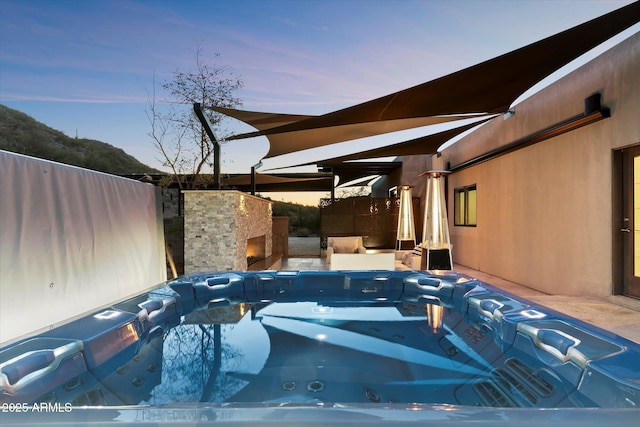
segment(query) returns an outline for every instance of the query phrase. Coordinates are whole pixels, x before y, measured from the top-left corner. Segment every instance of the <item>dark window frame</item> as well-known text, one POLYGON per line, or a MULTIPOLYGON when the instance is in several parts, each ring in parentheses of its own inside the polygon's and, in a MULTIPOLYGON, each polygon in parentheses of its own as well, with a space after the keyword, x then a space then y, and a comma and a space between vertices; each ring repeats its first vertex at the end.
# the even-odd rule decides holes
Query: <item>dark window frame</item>
POLYGON ((477 184, 473 184, 467 186, 455 188, 454 191, 454 226, 473 227, 477 227, 477 184), (475 199, 476 219, 475 223, 469 223, 469 191, 475 191, 476 195, 475 199), (458 214, 460 209, 459 202, 459 196, 461 193, 463 195, 464 203, 463 222, 458 221, 459 216, 458 214))

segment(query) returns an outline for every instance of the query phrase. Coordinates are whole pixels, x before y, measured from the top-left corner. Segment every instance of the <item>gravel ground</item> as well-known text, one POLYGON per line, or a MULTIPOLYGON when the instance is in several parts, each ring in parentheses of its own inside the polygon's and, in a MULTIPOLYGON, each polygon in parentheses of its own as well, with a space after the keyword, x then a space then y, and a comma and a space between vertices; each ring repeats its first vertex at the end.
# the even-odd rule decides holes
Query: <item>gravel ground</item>
POLYGON ((309 256, 320 257, 320 237, 288 237, 288 245, 289 257, 294 257, 309 256))

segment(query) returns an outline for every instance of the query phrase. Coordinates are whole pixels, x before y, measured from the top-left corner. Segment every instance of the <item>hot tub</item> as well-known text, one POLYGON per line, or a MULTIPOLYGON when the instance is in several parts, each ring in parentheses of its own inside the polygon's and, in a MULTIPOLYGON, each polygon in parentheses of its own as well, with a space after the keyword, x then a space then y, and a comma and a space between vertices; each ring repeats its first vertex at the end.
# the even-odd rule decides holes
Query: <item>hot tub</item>
POLYGON ((166 283, 154 290, 0 349, 0 399, 3 425, 96 423, 122 425, 130 423, 240 425, 321 425, 345 423, 359 425, 581 425, 637 425, 640 413, 640 345, 511 295, 464 275, 405 271, 264 271, 260 272, 191 274, 166 283))

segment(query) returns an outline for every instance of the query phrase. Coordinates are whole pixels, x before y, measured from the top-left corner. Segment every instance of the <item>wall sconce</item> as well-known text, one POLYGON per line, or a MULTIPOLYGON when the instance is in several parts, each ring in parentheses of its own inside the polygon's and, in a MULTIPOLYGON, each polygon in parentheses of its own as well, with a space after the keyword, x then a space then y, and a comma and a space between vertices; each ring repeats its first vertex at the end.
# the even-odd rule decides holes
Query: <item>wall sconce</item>
POLYGON ((396 250, 402 250, 403 246, 402 243, 409 241, 413 244, 410 249, 413 249, 416 245, 415 228, 412 199, 411 190, 411 186, 400 186, 400 202, 398 219, 396 243, 396 250))
POLYGON ((507 120, 515 115, 515 108, 511 107, 513 108, 508 109, 508 110, 503 116, 503 120, 507 120))
POLYGON ((447 171, 434 170, 423 173, 419 176, 427 176, 425 207, 423 234, 421 269, 428 270, 451 270, 453 266, 450 248, 451 249, 447 215, 444 192, 444 177, 451 172, 447 171))

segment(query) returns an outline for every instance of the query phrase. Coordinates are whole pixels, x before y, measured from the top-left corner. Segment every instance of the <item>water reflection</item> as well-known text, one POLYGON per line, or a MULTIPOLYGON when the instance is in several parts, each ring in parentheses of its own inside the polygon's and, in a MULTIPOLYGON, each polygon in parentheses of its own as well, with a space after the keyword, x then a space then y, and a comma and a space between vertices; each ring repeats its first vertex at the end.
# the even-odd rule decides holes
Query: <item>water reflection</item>
POLYGON ((443 338, 450 334, 442 331, 447 318, 453 326, 461 321, 460 315, 433 304, 404 303, 400 304, 372 304, 362 307, 339 304, 332 306, 309 303, 274 303, 260 306, 235 305, 196 312, 185 317, 180 325, 166 332, 163 338, 161 379, 142 403, 158 404, 231 401, 266 402, 373 401, 402 402, 422 401, 455 402, 452 388, 483 375, 484 364, 473 362, 468 356, 461 365, 460 356, 452 358, 450 341, 443 347, 443 338), (442 390, 446 385, 450 395, 445 399, 442 390), (439 385, 441 389, 428 388, 428 384, 439 385))
POLYGON ((191 313, 180 326, 174 327, 165 334, 161 383, 153 391, 149 403, 159 404, 212 401, 223 402, 247 385, 247 381, 223 374, 230 371, 241 371, 256 373, 261 369, 267 357, 269 349, 269 340, 263 328, 256 328, 250 316, 246 316, 247 305, 239 305, 191 313), (206 324, 212 320, 230 323, 220 323, 206 324), (202 323, 195 323, 199 318, 202 323))
POLYGON ((433 333, 439 333, 442 326, 444 311, 444 307, 439 305, 433 304, 425 304, 425 309, 428 319, 429 326, 432 328, 433 333))

